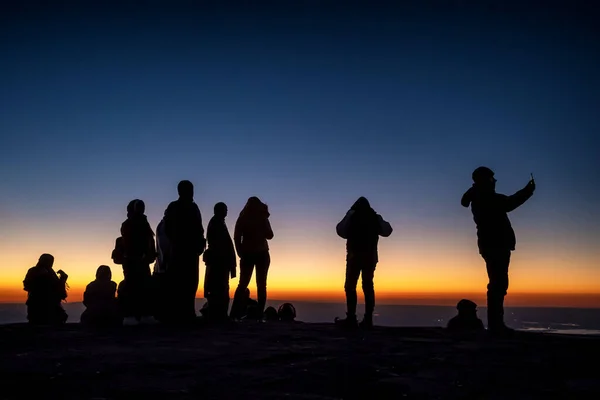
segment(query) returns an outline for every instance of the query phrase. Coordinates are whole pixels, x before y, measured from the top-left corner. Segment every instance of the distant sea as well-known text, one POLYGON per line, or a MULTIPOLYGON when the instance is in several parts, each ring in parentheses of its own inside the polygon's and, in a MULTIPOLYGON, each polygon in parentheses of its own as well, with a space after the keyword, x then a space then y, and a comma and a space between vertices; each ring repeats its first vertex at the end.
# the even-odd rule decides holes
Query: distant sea
MULTIPOLYGON (((600 335, 600 309, 521 307, 514 307, 505 309, 505 320, 508 325, 518 330, 533 331, 540 331, 550 333, 588 335, 600 335)), ((375 324, 382 326, 442 327, 446 325, 449 319, 456 315, 456 307, 444 306, 394 305, 377 305, 374 320, 375 324)), ((341 303, 323 303, 299 301, 289 301, 295 306, 297 313, 297 320, 306 322, 323 323, 331 323, 336 316, 345 317, 345 305, 341 303)), ((0 304, 0 324, 26 322, 26 308, 24 304, 0 304)), ((82 303, 65 303, 64 306, 69 316, 68 322, 78 322, 84 307, 82 303)), ((479 307, 479 317, 486 323, 486 307, 479 307)), ((286 300, 272 300, 267 303, 276 308, 286 300)), ((206 300, 197 298, 197 309, 201 308, 206 300)), ((362 312, 359 304, 359 317, 362 312)))

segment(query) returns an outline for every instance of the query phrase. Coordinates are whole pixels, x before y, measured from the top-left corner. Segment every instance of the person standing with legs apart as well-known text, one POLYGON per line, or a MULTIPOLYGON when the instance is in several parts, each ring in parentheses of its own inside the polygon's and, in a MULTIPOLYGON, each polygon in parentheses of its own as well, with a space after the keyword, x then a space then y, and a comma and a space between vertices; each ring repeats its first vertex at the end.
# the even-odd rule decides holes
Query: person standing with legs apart
POLYGON ((470 205, 477 231, 479 253, 485 261, 489 280, 487 288, 488 328, 493 333, 507 333, 513 331, 504 324, 504 301, 509 284, 508 272, 511 254, 516 245, 516 237, 507 214, 522 205, 533 195, 536 186, 532 176, 526 186, 511 196, 496 193, 495 188, 497 182, 491 169, 483 166, 476 168, 472 174, 473 186, 462 196, 461 205, 466 208, 470 205))
POLYGON ((194 200, 194 186, 189 180, 183 180, 177 185, 179 199, 170 203, 165 212, 163 221, 166 236, 169 243, 170 251, 166 273, 169 287, 168 292, 170 309, 168 313, 170 319, 180 322, 193 321, 196 316, 195 300, 199 282, 199 257, 204 251, 206 243, 200 210, 194 200))
POLYGON ((389 237, 393 230, 390 224, 374 211, 365 197, 360 197, 336 227, 337 235, 347 240, 346 246, 347 250, 345 287, 347 306, 347 317, 343 319, 335 318, 336 325, 352 328, 358 325, 356 314, 357 302, 357 294, 356 287, 360 275, 362 275, 362 286, 365 299, 365 315, 360 327, 370 328, 374 324, 372 319, 375 303, 374 283, 373 282, 375 269, 378 262, 378 246, 379 236, 389 237))
POLYGON ((235 293, 230 316, 235 319, 239 319, 244 312, 244 295, 250 282, 254 270, 256 267, 256 278, 258 307, 257 314, 262 317, 267 299, 267 278, 270 261, 269 247, 267 241, 272 239, 274 235, 269 220, 270 213, 266 204, 256 197, 250 197, 241 212, 237 220, 234 231, 234 242, 237 253, 240 258, 240 276, 238 286, 235 293))
POLYGON ((234 246, 225 221, 228 211, 226 204, 221 201, 214 206, 214 214, 209 223, 207 229, 207 239, 208 247, 204 254, 203 258, 206 266, 204 285, 204 296, 207 300, 208 304, 208 314, 209 320, 218 322, 226 320, 228 315, 229 301, 229 278, 235 278, 237 262, 234 246))

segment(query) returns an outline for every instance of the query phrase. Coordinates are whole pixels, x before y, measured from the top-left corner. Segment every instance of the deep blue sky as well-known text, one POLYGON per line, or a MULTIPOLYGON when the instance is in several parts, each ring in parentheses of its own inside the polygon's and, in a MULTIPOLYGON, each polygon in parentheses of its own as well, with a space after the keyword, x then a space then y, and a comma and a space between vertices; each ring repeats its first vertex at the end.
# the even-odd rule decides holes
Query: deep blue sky
POLYGON ((305 235, 308 228, 330 229, 359 195, 364 194, 397 227, 397 241, 409 240, 416 226, 426 232, 461 230, 474 252, 474 229, 470 214, 459 206, 460 195, 471 185, 470 172, 482 163, 496 170, 499 192, 512 192, 525 185, 532 171, 539 187, 527 210, 517 210, 514 219, 524 236, 571 238, 562 244, 591 251, 600 238, 600 139, 600 50, 597 17, 574 7, 467 8, 320 6, 280 6, 268 8, 116 7, 15 11, 4 7, 0 21, 0 216, 4 238, 16 230, 63 226, 74 220, 104 224, 116 235, 128 201, 137 197, 145 199, 152 224, 157 224, 166 204, 176 198, 175 187, 180 179, 190 179, 197 185, 197 200, 207 221, 215 201, 226 201, 236 216, 247 197, 256 194, 272 206, 274 224, 291 237, 305 235))

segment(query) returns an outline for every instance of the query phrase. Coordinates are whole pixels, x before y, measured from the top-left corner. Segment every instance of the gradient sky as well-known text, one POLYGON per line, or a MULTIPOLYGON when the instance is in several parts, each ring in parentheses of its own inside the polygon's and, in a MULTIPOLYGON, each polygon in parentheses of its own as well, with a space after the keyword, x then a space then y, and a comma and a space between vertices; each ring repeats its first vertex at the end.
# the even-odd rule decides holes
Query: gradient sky
MULTIPOLYGON (((475 228, 470 211, 460 206, 460 196, 471 185, 470 174, 480 164, 496 170, 498 192, 510 194, 526 184, 532 171, 538 184, 534 198, 510 215, 518 241, 511 265, 511 290, 514 296, 546 293, 583 294, 589 305, 599 306, 600 282, 600 138, 600 34, 591 9, 549 5, 543 10, 520 7, 440 8, 379 5, 368 8, 348 5, 293 6, 276 1, 268 7, 104 7, 20 8, 3 3, 0 24, 0 301, 23 300, 22 277, 44 251, 56 255, 56 266, 70 274, 71 301, 77 301, 99 264, 111 264, 116 281, 122 280, 121 266, 113 266, 110 255, 130 199, 143 198, 151 225, 155 228, 181 179, 192 180, 206 225, 218 200, 230 205, 229 230, 248 196, 257 195, 270 206, 273 232, 269 295, 290 298, 343 298, 345 242, 335 235, 335 226, 358 196, 365 195, 396 231, 380 243, 380 259, 375 280, 380 299, 485 293, 487 276, 476 246, 475 228)), ((574 305, 572 298, 540 296, 537 304, 574 305)))

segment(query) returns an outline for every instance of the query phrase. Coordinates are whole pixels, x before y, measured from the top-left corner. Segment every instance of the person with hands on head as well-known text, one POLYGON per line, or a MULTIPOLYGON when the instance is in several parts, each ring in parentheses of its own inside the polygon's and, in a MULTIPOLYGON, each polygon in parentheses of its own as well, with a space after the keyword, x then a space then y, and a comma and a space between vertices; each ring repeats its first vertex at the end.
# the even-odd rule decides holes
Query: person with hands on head
POLYGON ((389 237, 393 230, 390 224, 370 206, 369 201, 364 197, 360 197, 346 214, 342 221, 337 224, 336 231, 339 236, 347 241, 346 246, 347 251, 346 262, 346 275, 344 288, 346 293, 347 311, 347 317, 343 319, 336 318, 335 323, 340 326, 350 328, 359 326, 356 315, 357 301, 357 294, 356 287, 360 276, 362 276, 362 286, 365 299, 365 312, 364 319, 360 322, 360 327, 369 328, 373 326, 373 314, 375 305, 374 274, 378 260, 378 245, 379 237, 389 237))
POLYGON ((461 204, 465 208, 470 206, 477 231, 479 253, 485 261, 489 281, 487 289, 488 323, 488 330, 493 333, 505 334, 513 331, 504 324, 504 301, 509 284, 508 271, 510 262, 511 252, 515 250, 516 244, 516 237, 507 214, 524 204, 533 194, 536 188, 533 175, 524 188, 509 196, 497 193, 495 174, 490 168, 482 166, 474 170, 472 174, 473 185, 462 195, 461 204))

